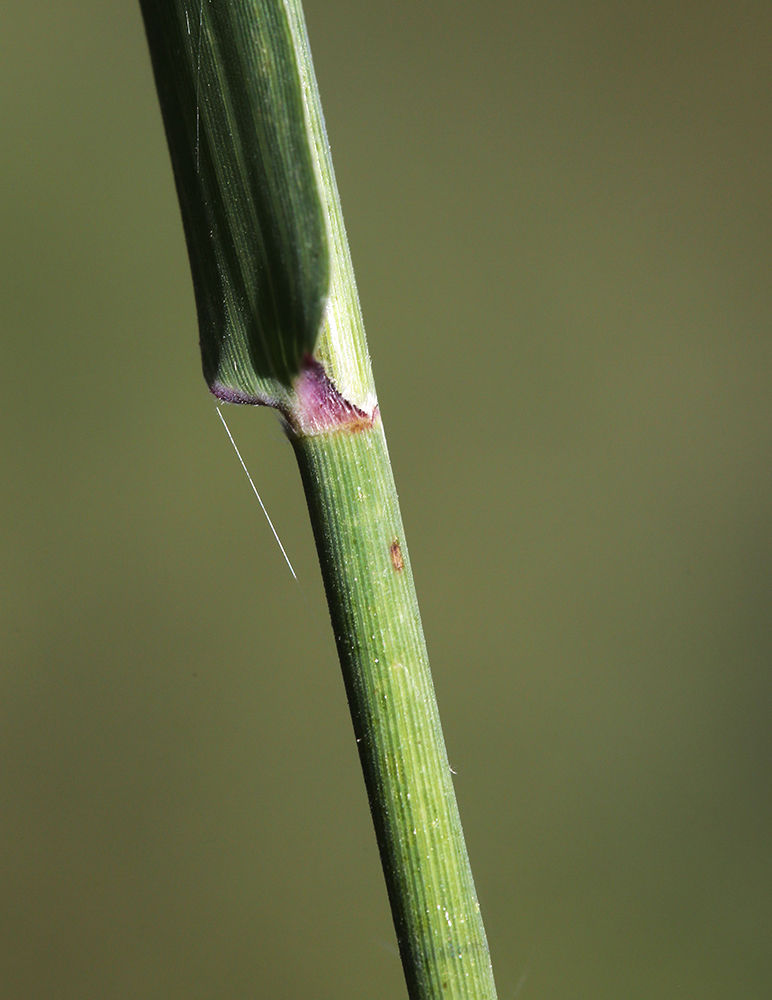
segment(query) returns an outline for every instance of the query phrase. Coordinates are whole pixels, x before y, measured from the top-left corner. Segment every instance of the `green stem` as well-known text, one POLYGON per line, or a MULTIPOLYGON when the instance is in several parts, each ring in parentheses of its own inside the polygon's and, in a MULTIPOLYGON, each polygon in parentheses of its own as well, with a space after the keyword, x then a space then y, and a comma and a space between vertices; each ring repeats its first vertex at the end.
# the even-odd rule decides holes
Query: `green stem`
POLYGON ((494 1000, 495 992, 488 950, 462 833, 436 705, 395 488, 379 414, 357 294, 306 33, 300 0, 140 0, 180 199, 197 303, 204 373, 212 392, 225 402, 264 403, 281 410, 295 449, 308 501, 410 996, 415 1000, 494 1000))
POLYGON ((490 1000, 496 996, 488 949, 464 841, 441 728, 395 487, 381 421, 377 417, 372 424, 293 438, 319 554, 341 663, 410 996, 415 1000, 454 998, 490 1000))

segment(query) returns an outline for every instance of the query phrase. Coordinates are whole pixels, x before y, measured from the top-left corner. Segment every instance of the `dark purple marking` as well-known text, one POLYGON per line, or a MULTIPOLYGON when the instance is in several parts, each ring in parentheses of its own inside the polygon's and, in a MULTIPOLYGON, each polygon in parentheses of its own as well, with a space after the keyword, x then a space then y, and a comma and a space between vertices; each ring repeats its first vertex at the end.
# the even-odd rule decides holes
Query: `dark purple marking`
POLYGON ((226 386, 218 381, 215 381, 210 387, 210 391, 215 397, 224 402, 228 403, 246 405, 259 405, 274 406, 277 404, 268 397, 262 398, 250 395, 226 386))
POLYGON ((217 398, 225 403, 255 406, 267 406, 278 410, 282 415, 290 434, 301 436, 334 430, 347 430, 353 432, 372 427, 378 416, 378 408, 370 415, 345 399, 338 391, 321 363, 307 354, 303 360, 300 373, 294 383, 293 389, 284 400, 270 395, 256 396, 228 386, 215 379, 209 391, 217 398))
POLYGON ((295 399, 289 411, 285 415, 293 431, 301 435, 339 429, 354 431, 371 427, 377 416, 377 408, 371 416, 344 398, 338 391, 321 363, 308 354, 304 359, 301 373, 295 385, 295 399))

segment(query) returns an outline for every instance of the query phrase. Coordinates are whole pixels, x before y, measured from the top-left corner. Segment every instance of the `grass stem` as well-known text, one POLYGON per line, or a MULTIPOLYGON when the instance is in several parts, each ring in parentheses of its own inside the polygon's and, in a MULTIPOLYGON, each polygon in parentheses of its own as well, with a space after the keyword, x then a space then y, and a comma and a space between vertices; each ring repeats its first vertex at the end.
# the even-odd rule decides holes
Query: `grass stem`
POLYGON ((298 461, 310 513, 410 997, 417 1000, 495 1000, 489 954, 460 823, 430 672, 401 517, 372 377, 354 277, 304 23, 300 0, 140 0, 175 174, 196 295, 204 373, 211 391, 224 402, 270 405, 281 412, 298 461))

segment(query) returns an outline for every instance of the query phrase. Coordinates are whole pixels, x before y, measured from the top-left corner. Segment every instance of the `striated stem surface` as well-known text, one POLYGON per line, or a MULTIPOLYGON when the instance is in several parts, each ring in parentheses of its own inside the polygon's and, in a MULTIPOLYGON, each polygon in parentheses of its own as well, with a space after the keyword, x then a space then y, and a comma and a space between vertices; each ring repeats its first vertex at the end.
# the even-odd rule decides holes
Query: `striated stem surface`
POLYGON ((496 995, 487 944, 464 841, 436 703, 395 486, 380 417, 368 424, 347 421, 341 428, 292 438, 305 490, 322 569, 333 626, 410 995, 413 1000, 456 998, 493 1000, 496 995))

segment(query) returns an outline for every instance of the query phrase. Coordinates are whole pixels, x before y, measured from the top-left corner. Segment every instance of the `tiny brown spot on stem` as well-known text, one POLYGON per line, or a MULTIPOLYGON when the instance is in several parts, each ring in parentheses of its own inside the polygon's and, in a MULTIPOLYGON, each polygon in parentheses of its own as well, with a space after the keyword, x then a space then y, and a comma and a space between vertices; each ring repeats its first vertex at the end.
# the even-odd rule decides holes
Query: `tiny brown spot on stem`
POLYGON ((400 544, 398 539, 396 537, 391 544, 390 549, 390 555, 393 568, 396 572, 400 572, 404 567, 404 562, 400 544))

